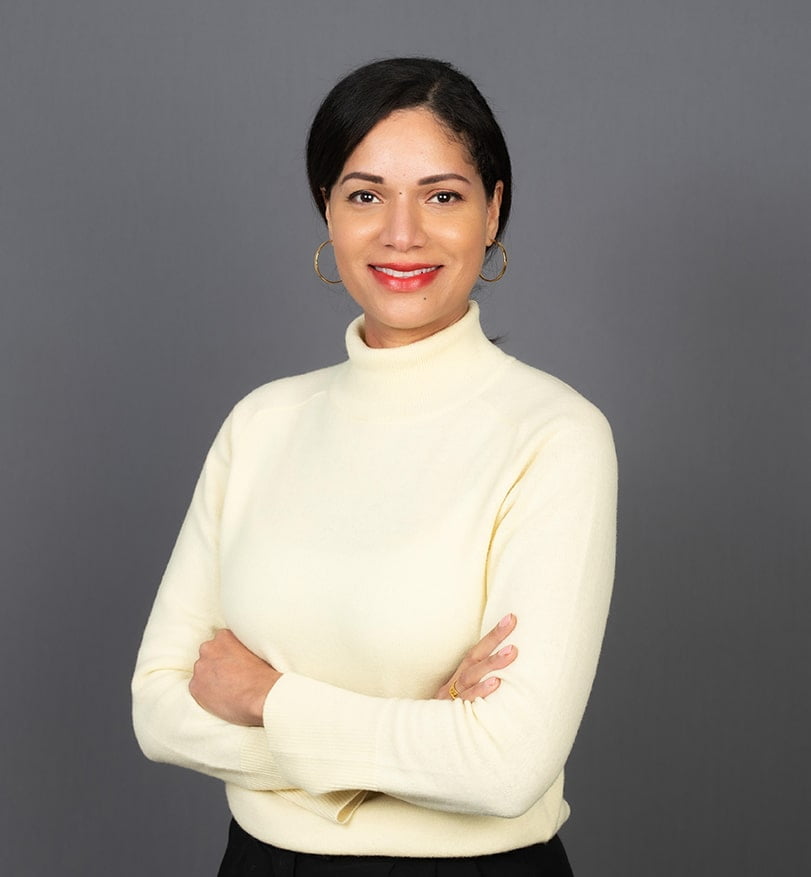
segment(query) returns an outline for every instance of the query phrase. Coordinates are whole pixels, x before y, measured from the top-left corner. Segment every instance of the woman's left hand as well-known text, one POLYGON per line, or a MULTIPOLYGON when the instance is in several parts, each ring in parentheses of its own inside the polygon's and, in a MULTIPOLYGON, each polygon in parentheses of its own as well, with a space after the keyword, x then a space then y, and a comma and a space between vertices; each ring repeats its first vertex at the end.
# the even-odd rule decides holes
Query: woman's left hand
POLYGON ((496 690, 500 684, 500 678, 487 674, 506 668, 517 658, 516 646, 508 646, 494 651, 515 628, 517 621, 515 614, 510 613, 501 619, 498 625, 486 634, 468 651, 457 669, 435 695, 435 699, 454 699, 458 697, 463 700, 473 701, 480 697, 485 698, 496 690))
POLYGON ((248 726, 263 726, 263 708, 266 697, 272 687, 282 674, 252 652, 228 629, 220 629, 211 640, 202 643, 189 685, 189 691, 200 706, 209 712, 233 724, 248 726))

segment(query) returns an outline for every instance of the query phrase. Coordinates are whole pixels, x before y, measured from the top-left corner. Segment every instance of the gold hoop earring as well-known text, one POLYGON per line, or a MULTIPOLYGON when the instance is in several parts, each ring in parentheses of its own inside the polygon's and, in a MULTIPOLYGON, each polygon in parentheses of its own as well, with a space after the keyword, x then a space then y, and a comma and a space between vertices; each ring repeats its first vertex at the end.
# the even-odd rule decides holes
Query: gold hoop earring
POLYGON ((491 278, 487 277, 480 273, 479 277, 484 281, 491 283, 499 281, 504 275, 507 269, 508 261, 508 257, 506 249, 500 241, 497 240, 492 242, 500 248, 503 263, 501 269, 495 277, 491 278))
POLYGON ((319 266, 319 259, 321 252, 326 245, 333 243, 330 238, 319 245, 314 256, 314 269, 317 275, 322 282, 332 285, 339 284, 343 281, 339 278, 338 280, 332 280, 324 276, 321 272, 319 266))

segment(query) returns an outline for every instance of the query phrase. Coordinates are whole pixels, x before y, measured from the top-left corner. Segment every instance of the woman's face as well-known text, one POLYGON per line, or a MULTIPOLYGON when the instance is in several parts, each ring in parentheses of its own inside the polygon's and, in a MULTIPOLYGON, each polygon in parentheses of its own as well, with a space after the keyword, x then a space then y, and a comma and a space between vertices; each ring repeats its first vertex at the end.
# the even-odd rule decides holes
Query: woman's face
POLYGON ((372 347, 400 346, 425 338, 457 321, 467 312, 469 296, 482 266, 486 246, 495 239, 503 185, 499 181, 490 200, 465 147, 448 133, 429 110, 419 108, 397 111, 378 123, 351 153, 327 201, 326 216, 339 273, 349 293, 365 313, 365 342, 372 347))

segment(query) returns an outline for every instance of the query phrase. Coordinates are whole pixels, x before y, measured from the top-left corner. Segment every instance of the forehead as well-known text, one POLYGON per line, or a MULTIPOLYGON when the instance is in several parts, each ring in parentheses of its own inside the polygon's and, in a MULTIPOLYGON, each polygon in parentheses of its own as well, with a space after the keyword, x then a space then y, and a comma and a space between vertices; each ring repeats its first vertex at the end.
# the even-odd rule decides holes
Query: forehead
POLYGON ((363 171, 384 176, 424 176, 439 172, 458 172, 478 176, 477 170, 471 159, 467 147, 429 110, 422 107, 396 111, 377 123, 361 141, 346 161, 343 172, 363 171))

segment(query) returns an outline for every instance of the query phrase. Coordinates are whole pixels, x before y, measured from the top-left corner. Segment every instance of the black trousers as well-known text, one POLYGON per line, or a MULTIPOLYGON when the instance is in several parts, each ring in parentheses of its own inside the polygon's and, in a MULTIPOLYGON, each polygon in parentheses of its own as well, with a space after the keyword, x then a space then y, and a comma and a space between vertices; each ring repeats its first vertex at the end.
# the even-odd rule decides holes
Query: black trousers
POLYGON ((217 877, 327 877, 337 875, 344 877, 573 877, 563 845, 557 836, 550 841, 507 852, 468 858, 424 858, 371 856, 320 855, 294 852, 278 848, 255 839, 231 820, 228 845, 217 877))

